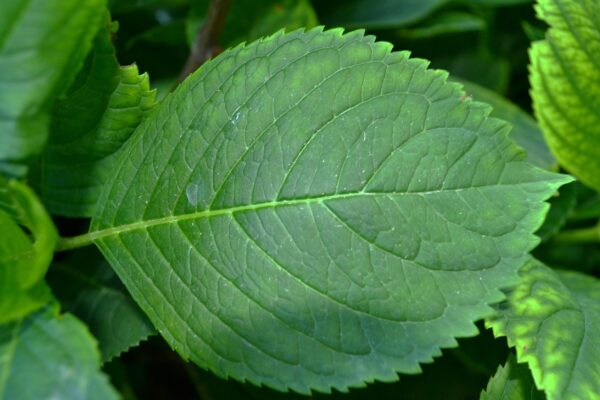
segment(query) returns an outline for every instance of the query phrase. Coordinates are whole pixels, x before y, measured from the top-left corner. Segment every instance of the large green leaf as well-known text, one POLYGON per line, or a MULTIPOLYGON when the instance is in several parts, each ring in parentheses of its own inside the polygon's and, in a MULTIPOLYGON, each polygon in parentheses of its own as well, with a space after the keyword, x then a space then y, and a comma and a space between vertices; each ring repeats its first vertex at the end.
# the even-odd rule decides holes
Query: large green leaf
POLYGON ((546 21, 551 27, 546 34, 546 40, 533 43, 531 51, 531 76, 533 106, 550 148, 564 167, 588 185, 600 191, 600 27, 600 8, 597 0, 539 0, 536 9, 539 17, 546 21))
POLYGON ((83 69, 65 97, 57 102, 52 110, 49 143, 31 174, 31 179, 41 198, 52 213, 71 216, 91 216, 103 185, 115 168, 116 154, 155 103, 156 92, 150 90, 147 74, 139 75, 136 65, 119 67, 111 40, 110 23, 107 19, 105 26, 95 38, 93 49, 83 69))
POLYGON ((106 377, 99 371, 100 357, 95 340, 89 333, 85 325, 70 315, 58 315, 58 307, 54 306, 13 323, 0 325, 0 400, 18 399, 23 400, 58 399, 65 400, 108 400, 117 399, 118 395, 110 385, 106 377))
POLYGON ((66 89, 81 66, 104 14, 105 0, 32 0, 28 1, 16 0, 0 0, 0 95, 0 169, 6 170, 38 153, 42 149, 48 134, 49 111, 55 98, 66 89))
POLYGON ((527 160, 533 164, 546 169, 553 170, 557 169, 557 163, 545 142, 542 132, 533 118, 519 107, 498 94, 481 86, 469 81, 461 79, 457 79, 463 86, 465 91, 476 100, 490 104, 493 108, 491 116, 499 118, 508 121, 512 125, 512 129, 510 133, 511 138, 527 152, 527 160))
POLYGON ((409 59, 407 52, 392 53, 389 43, 377 43, 360 31, 342 35, 342 30, 283 33, 226 52, 205 65, 171 94, 137 130, 120 157, 120 166, 102 196, 89 233, 158 330, 179 353, 220 375, 302 392, 363 385, 364 381, 397 379, 396 372, 418 373, 420 364, 440 354, 440 347, 455 346, 455 337, 477 334, 473 321, 489 314, 488 304, 504 297, 497 288, 514 283, 527 252, 539 241, 531 234, 542 222, 547 206, 543 201, 570 178, 534 168, 507 137, 508 124, 487 117, 490 107, 464 100, 459 85, 446 82, 446 72, 426 70, 426 61, 409 59))
POLYGON ((87 248, 71 254, 59 262, 53 263, 47 278, 53 292, 57 297, 65 311, 71 312, 84 322, 98 341, 103 360, 107 361, 136 345, 141 341, 156 333, 155 329, 145 315, 130 297, 114 272, 98 251, 92 248, 87 248))
POLYGON ((16 181, 7 181, 0 176, 0 324, 22 317, 47 303, 51 297, 50 292, 43 279, 52 258, 58 235, 52 221, 35 195, 26 185, 16 181))
POLYGON ((521 282, 510 294, 507 302, 501 307, 497 316, 487 321, 497 336, 507 336, 509 345, 515 346, 519 362, 528 362, 537 386, 545 391, 549 399, 595 399, 600 391, 600 340, 598 334, 600 330, 600 282, 595 278, 575 272, 554 271, 536 260, 531 260, 521 270, 521 282))
POLYGON ((498 370, 495 375, 491 378, 485 391, 480 394, 480 400, 541 400, 545 398, 543 392, 539 392, 535 386, 531 374, 526 365, 516 363, 515 357, 511 355, 504 366, 499 366, 498 370))

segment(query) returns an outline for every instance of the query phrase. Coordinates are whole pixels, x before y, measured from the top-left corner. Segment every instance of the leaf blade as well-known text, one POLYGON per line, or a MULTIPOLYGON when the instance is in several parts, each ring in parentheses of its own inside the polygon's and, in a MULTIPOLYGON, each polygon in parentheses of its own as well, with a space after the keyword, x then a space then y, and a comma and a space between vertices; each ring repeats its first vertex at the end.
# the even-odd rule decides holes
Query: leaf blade
POLYGON ((488 303, 503 298, 497 288, 512 283, 520 260, 537 241, 531 233, 541 223, 546 207, 543 200, 569 179, 533 168, 506 137, 507 126, 486 116, 490 109, 475 102, 462 103, 459 86, 446 83, 444 73, 426 70, 425 64, 357 32, 315 30, 281 34, 223 53, 182 84, 135 133, 122 157, 120 168, 104 192, 89 233, 137 301, 166 339, 184 356, 220 375, 300 392, 342 390, 374 380, 397 380, 396 372, 419 372, 419 362, 431 360, 442 348, 456 345, 454 337, 477 334, 473 321, 491 312, 488 303), (429 293, 428 302, 421 302, 419 293, 429 293), (496 224, 484 224, 484 215, 496 224), (475 279, 459 279, 460 273, 475 279))

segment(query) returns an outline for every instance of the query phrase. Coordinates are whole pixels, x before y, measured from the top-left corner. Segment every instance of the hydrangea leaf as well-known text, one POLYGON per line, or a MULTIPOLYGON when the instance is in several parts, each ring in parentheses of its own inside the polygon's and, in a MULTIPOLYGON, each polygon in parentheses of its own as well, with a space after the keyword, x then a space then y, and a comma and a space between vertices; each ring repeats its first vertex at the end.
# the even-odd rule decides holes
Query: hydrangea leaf
POLYGON ((0 324, 22 317, 47 303, 51 297, 49 289, 43 280, 44 276, 52 258, 58 235, 52 221, 31 189, 17 181, 7 181, 0 176, 0 324))
POLYGON ((390 46, 358 31, 343 35, 341 30, 282 33, 227 51, 203 66, 160 104, 126 144, 113 180, 106 185, 89 233, 134 297, 166 340, 183 356, 220 375, 300 392, 342 390, 375 380, 396 381, 398 372, 417 373, 421 364, 440 354, 440 347, 456 346, 455 337, 477 334, 473 321, 490 314, 489 304, 504 298, 498 288, 516 283, 517 270, 538 239, 532 234, 542 221, 548 206, 543 201, 572 178, 539 169, 524 161, 525 154, 507 138, 508 124, 487 116, 491 107, 466 100, 458 84, 446 82, 446 72, 427 70, 425 61, 409 59, 407 52, 392 52, 390 46))
POLYGON ((531 116, 516 105, 495 92, 469 81, 462 79, 457 79, 458 82, 462 84, 468 96, 472 96, 474 100, 484 102, 492 106, 493 110, 491 116, 503 119, 512 125, 512 129, 510 133, 510 137, 527 152, 527 160, 533 164, 545 169, 552 170, 557 170, 557 162, 550 151, 544 139, 543 133, 536 122, 531 116))
POLYGON ((534 42, 530 52, 531 63, 530 76, 532 91, 533 107, 550 148, 562 165, 586 184, 600 191, 600 29, 597 24, 600 14, 597 0, 539 0, 536 8, 538 16, 550 25, 545 41, 534 42))
POLYGON ((510 355, 504 366, 499 366, 498 370, 488 383, 486 390, 481 392, 480 400, 541 400, 545 399, 543 392, 538 391, 532 378, 531 374, 526 365, 517 363, 514 356, 510 355))
POLYGON ((67 96, 57 101, 53 108, 48 145, 32 171, 30 180, 51 213, 70 216, 91 216, 103 185, 115 168, 116 154, 155 103, 156 92, 150 89, 147 74, 138 75, 137 65, 119 66, 111 40, 110 20, 96 36, 93 47, 84 67, 71 87, 67 96))
POLYGON ((57 96, 66 90, 74 73, 78 71, 91 46, 91 42, 99 27, 103 16, 106 0, 34 0, 30 1, 12 0, 0 0, 0 74, 0 170, 23 172, 15 167, 40 152, 48 137, 49 112, 53 102, 57 96))
POLYGON ((496 317, 490 319, 487 324, 493 328, 496 336, 506 336, 510 345, 516 348, 518 361, 528 363, 537 386, 546 392, 548 399, 586 399, 595 398, 600 391, 600 341, 597 334, 600 330, 600 282, 595 278, 575 272, 555 271, 536 260, 531 260, 521 270, 521 282, 510 294, 506 303, 503 303, 496 317))
POLYGON ((98 342, 103 361, 108 361, 135 346, 157 332, 147 318, 130 296, 114 272, 95 248, 87 248, 69 254, 66 258, 53 264, 49 271, 47 279, 49 284, 64 310, 73 314, 82 320, 88 327, 98 342))
POLYGON ((107 378, 99 371, 100 357, 96 343, 84 324, 71 315, 58 315, 58 306, 53 306, 12 323, 0 325, 0 399, 10 399, 33 400, 46 399, 77 400, 81 399, 94 400, 109 400, 118 399, 117 393, 110 385, 107 378))

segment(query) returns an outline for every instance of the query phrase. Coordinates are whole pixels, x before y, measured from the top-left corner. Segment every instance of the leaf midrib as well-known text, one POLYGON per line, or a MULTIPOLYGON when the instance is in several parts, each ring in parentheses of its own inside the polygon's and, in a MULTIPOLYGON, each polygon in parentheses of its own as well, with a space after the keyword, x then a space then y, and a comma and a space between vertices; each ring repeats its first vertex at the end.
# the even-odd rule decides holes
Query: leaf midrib
MULTIPOLYGON (((270 208, 276 208, 299 205, 308 205, 316 203, 323 203, 327 201, 365 197, 420 196, 451 192, 455 193, 467 190, 479 190, 487 187, 502 186, 517 186, 535 183, 535 181, 523 181, 525 182, 507 183, 497 183, 493 185, 472 186, 460 188, 442 188, 430 190, 418 191, 398 191, 384 192, 366 191, 362 190, 357 192, 343 193, 338 193, 287 200, 281 199, 251 204, 247 204, 217 209, 209 209, 185 214, 171 215, 108 227, 91 231, 85 235, 91 240, 95 242, 102 239, 120 234, 138 230, 144 230, 151 227, 192 220, 215 217, 249 211, 255 211, 270 208)), ((104 223, 105 227, 110 224, 104 223)))

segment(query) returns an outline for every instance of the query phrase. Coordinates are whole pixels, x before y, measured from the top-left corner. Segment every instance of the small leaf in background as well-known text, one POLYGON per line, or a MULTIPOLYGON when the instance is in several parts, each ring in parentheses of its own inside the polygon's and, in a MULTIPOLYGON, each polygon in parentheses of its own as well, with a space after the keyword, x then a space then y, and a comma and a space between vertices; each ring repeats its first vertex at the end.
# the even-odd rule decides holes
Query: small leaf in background
POLYGON ((100 372, 100 357, 96 343, 84 324, 71 315, 58 315, 58 305, 53 305, 42 311, 30 315, 22 320, 0 326, 0 399, 38 400, 45 399, 78 400, 116 400, 119 396, 111 386, 106 376, 100 372))
POLYGON ((19 318, 39 308, 48 302, 51 297, 49 289, 43 280, 44 276, 52 258, 58 235, 52 221, 31 189, 24 184, 16 181, 7 181, 0 176, 0 324, 19 318))
POLYGON ((541 170, 524 161, 524 155, 508 138, 508 124, 488 117, 490 106, 465 100, 458 84, 447 83, 445 72, 427 70, 425 61, 409 59, 407 52, 391 53, 391 46, 359 31, 342 35, 342 30, 315 30, 277 35, 222 53, 181 84, 138 129, 120 156, 120 167, 104 190, 90 233, 133 296, 171 346, 184 356, 220 375, 299 392, 341 390, 375 380, 396 381, 398 372, 416 373, 445 347, 456 346, 455 338, 478 334, 473 322, 491 313, 489 305, 504 298, 499 288, 516 283, 517 271, 538 240, 533 234, 542 221, 548 206, 543 201, 572 178, 541 170))
POLYGON ((119 67, 111 40, 111 29, 109 20, 105 20, 105 24, 94 40, 93 48, 82 70, 65 97, 58 100, 52 110, 48 145, 32 169, 30 180, 51 213, 70 216, 91 216, 104 182, 114 173, 117 152, 156 103, 156 92, 150 89, 147 74, 139 75, 136 65, 119 67))
POLYGON ((543 135, 535 120, 528 114, 504 97, 492 91, 467 80, 452 78, 462 84, 467 95, 472 97, 476 100, 490 104, 493 108, 491 115, 509 122, 512 126, 510 133, 510 137, 527 152, 527 160, 533 164, 548 170, 556 170, 557 166, 556 161, 545 143, 543 135))
POLYGON ((329 26, 343 26, 349 28, 356 28, 379 29, 401 27, 420 21, 444 5, 450 2, 450 0, 381 0, 377 1, 367 0, 328 0, 326 1, 318 1, 314 3, 322 22, 329 26))
POLYGON ((108 361, 156 333, 155 329, 147 318, 131 298, 114 272, 98 251, 92 248, 88 248, 69 254, 67 258, 52 265, 48 275, 48 280, 53 292, 61 303, 63 309, 67 312, 73 313, 85 323, 98 341, 103 361, 108 361))
POLYGON ((399 30, 398 35, 400 39, 425 39, 447 34, 481 31, 486 28, 486 23, 485 19, 471 13, 456 11, 451 11, 435 15, 428 19, 423 23, 412 27, 399 30))
POLYGON ((549 400, 570 399, 595 399, 600 391, 600 336, 600 281, 593 277, 575 272, 557 271, 551 269, 536 260, 531 259, 521 270, 521 283, 511 291, 506 302, 501 304, 497 316, 489 319, 487 325, 492 327, 496 336, 506 336, 510 345, 516 347, 518 362, 527 362, 538 388, 544 390, 549 400))
POLYGON ((543 392, 538 391, 533 380, 530 372, 526 364, 518 364, 514 356, 510 355, 505 365, 499 367, 495 375, 491 378, 485 391, 481 392, 480 400, 541 400, 545 399, 543 392))
POLYGON ((14 0, 0 0, 0 96, 0 172, 23 175, 25 171, 22 165, 42 150, 48 136, 49 112, 56 97, 66 90, 74 75, 81 67, 84 59, 90 48, 92 39, 100 27, 105 7, 106 0, 34 0, 30 1, 14 0))
POLYGON ((550 25, 544 41, 534 42, 530 53, 531 61, 531 79, 533 105, 536 115, 550 148, 564 168, 596 190, 600 190, 600 31, 598 24, 599 10, 598 1, 582 0, 573 0, 565 2, 556 0, 539 0, 536 7, 538 16, 550 25))

